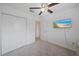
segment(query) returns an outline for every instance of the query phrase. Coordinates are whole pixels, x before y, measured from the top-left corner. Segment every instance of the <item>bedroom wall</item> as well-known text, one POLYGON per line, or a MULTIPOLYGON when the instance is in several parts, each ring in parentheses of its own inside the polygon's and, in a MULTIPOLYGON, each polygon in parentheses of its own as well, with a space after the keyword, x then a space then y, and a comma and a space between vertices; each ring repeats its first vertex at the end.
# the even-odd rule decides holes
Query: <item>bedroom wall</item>
POLYGON ((0 56, 1 54, 1 47, 2 49, 1 44, 1 13, 0 16, 0 56))
POLYGON ((79 43, 79 38, 78 34, 79 36, 78 30, 79 32, 79 25, 78 27, 79 23, 79 7, 75 7, 71 8, 67 10, 67 9, 63 11, 56 13, 46 15, 41 17, 42 21, 41 19, 41 39, 49 42, 52 43, 59 45, 63 47, 65 47, 73 50, 76 51, 76 45, 78 41, 79 43), (57 29, 53 28, 53 22, 56 20, 65 19, 66 18, 71 18, 72 20, 72 28, 70 29, 66 29, 64 32, 64 29, 57 29), (66 33, 66 37, 65 39, 65 35, 66 33))
POLYGON ((2 25, 1 23, 2 28, 1 33, 2 31, 1 36, 2 40, 1 38, 2 42, 2 54, 4 54, 17 48, 21 47, 25 45, 31 44, 31 43, 35 42, 35 23, 34 22, 35 18, 31 17, 33 18, 27 17, 32 15, 30 15, 30 14, 26 12, 27 13, 24 13, 20 11, 17 9, 15 9, 9 6, 8 7, 6 3, 6 5, 2 4, 1 6, 3 7, 1 14, 2 12, 2 25))
POLYGON ((1 15, 2 7, 0 5, 0 56, 2 53, 2 45, 1 42, 2 44, 1 40, 2 42, 1 37, 1 22, 2 18, 1 15))
POLYGON ((1 54, 1 13, 0 15, 0 56, 1 54))

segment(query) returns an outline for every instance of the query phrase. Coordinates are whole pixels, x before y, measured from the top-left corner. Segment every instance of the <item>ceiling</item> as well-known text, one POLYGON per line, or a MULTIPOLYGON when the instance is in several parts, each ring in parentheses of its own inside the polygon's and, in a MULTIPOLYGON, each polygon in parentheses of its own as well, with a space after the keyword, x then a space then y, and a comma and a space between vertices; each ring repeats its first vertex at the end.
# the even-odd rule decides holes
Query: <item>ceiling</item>
MULTIPOLYGON (((23 12, 25 12, 29 11, 29 7, 40 7, 41 5, 41 3, 2 3, 5 5, 10 6, 19 10, 23 12)), ((61 3, 55 6, 50 8, 50 9, 54 11, 54 13, 61 12, 69 9, 74 8, 78 6, 79 6, 79 4, 77 3, 61 3)), ((38 15, 40 11, 39 8, 38 10, 34 10, 33 9, 34 13, 30 12, 33 14, 37 14, 38 15)), ((46 13, 44 14, 48 14, 50 13, 46 13)), ((42 16, 44 13, 41 15, 42 16)), ((49 2, 48 4, 50 4, 49 2)))

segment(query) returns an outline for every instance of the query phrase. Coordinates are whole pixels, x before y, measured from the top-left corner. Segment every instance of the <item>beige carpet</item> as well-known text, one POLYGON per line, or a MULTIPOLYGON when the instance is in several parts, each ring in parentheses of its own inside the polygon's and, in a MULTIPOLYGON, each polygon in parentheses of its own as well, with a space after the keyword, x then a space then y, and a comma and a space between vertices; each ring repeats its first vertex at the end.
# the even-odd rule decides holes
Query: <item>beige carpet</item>
POLYGON ((61 47, 53 44, 51 44, 45 41, 41 40, 37 40, 36 42, 30 45, 27 45, 23 47, 17 49, 8 53, 4 54, 4 56, 75 56, 76 54, 76 53, 72 51, 61 47))

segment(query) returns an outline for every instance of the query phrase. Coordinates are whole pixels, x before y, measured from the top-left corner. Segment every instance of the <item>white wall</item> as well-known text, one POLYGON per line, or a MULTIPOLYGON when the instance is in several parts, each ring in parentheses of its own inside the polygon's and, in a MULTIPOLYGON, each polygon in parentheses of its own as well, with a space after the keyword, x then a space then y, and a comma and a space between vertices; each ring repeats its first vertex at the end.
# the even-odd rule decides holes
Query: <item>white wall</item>
POLYGON ((69 48, 76 49, 77 48, 76 45, 77 44, 79 43, 79 38, 78 34, 79 36, 78 30, 79 32, 79 25, 78 27, 79 23, 79 7, 75 8, 74 8, 66 12, 63 12, 65 13, 61 15, 67 14, 66 15, 65 17, 70 17, 72 20, 72 28, 70 30, 66 30, 66 36, 68 43, 69 44, 67 44, 69 48))
POLYGON ((78 30, 79 32, 79 25, 78 27, 79 23, 79 7, 74 7, 72 8, 71 8, 67 10, 67 9, 63 11, 56 13, 46 15, 41 17, 42 18, 41 23, 41 39, 44 40, 48 41, 52 43, 57 44, 64 47, 74 50, 76 50, 75 46, 71 44, 74 42, 76 45, 76 42, 79 42, 79 35, 78 30), (71 18, 73 22, 72 24, 72 28, 70 29, 65 30, 66 32, 66 41, 65 38, 65 33, 63 29, 57 29, 53 28, 53 22, 56 20, 65 19, 66 18, 71 18))
POLYGON ((28 43, 27 44, 35 42, 35 18, 32 17, 34 16, 28 15, 29 16, 27 22, 27 29, 28 27, 27 31, 27 35, 28 43))
POLYGON ((15 49, 25 45, 31 44, 31 43, 35 42, 35 23, 34 22, 35 18, 31 17, 27 17, 30 16, 31 16, 28 12, 28 11, 25 13, 24 13, 20 11, 18 10, 20 9, 15 9, 6 5, 2 4, 3 8, 2 13, 2 25, 1 23, 2 28, 1 32, 2 32, 1 36, 2 40, 1 38, 2 42, 2 54, 4 54, 15 49))
POLYGON ((1 13, 0 16, 0 56, 1 54, 1 48, 2 50, 1 41, 1 13))
POLYGON ((1 42, 2 44, 1 35, 1 22, 2 18, 1 15, 2 9, 0 5, 0 56, 2 52, 2 45, 1 42))

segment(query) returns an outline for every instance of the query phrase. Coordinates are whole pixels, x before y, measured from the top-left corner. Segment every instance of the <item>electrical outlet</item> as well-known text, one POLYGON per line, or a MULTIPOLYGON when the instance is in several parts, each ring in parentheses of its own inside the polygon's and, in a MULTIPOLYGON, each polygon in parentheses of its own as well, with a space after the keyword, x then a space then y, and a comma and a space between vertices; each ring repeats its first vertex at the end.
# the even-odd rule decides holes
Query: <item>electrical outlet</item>
POLYGON ((72 41, 73 42, 69 42, 68 45, 74 48, 77 46, 77 43, 72 41))
POLYGON ((75 45, 74 41, 73 43, 72 41, 72 45, 75 45))
POLYGON ((79 57, 79 42, 76 42, 76 52, 79 57))
POLYGON ((72 42, 72 46, 76 47, 76 43, 74 42, 72 42))

